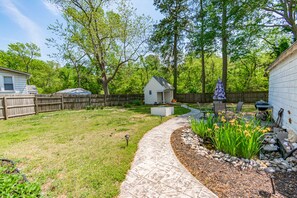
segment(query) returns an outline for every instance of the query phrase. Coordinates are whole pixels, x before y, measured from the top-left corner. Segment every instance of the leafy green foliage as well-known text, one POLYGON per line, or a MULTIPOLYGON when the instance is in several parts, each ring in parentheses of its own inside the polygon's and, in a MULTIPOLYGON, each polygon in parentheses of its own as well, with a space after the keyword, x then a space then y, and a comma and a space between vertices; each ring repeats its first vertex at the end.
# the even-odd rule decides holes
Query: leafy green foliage
POLYGON ((214 123, 215 123, 213 118, 212 117, 208 115, 207 120, 200 120, 198 121, 194 119, 191 120, 191 125, 194 132, 202 138, 205 139, 210 138, 214 136, 214 123))
MULTIPOLYGON (((55 38, 48 39, 49 46, 57 48, 59 53, 50 56, 63 59, 66 64, 61 65, 53 61, 45 61, 37 59, 41 56, 39 47, 32 43, 10 43, 7 51, 0 51, 0 66, 31 73, 30 84, 36 85, 40 93, 53 93, 62 89, 80 87, 89 90, 95 94, 109 93, 116 94, 143 93, 143 88, 152 76, 162 76, 175 86, 176 93, 212 93, 217 79, 223 76, 228 84, 227 92, 259 91, 268 90, 268 79, 264 69, 291 44, 291 34, 297 31, 293 23, 288 25, 283 15, 280 20, 275 20, 274 11, 279 10, 284 14, 283 5, 294 2, 267 1, 193 0, 154 0, 154 6, 164 15, 163 19, 156 24, 154 32, 150 35, 152 23, 150 18, 136 15, 130 1, 118 0, 114 1, 104 0, 89 1, 77 0, 62 1, 58 0, 50 0, 60 5, 67 23, 62 24, 58 22, 48 28, 55 33, 55 38), (148 44, 156 54, 148 53, 150 55, 144 56, 148 44), (110 5, 114 6, 115 10, 104 9, 110 5), (283 30, 284 25, 289 32, 283 30)), ((295 17, 296 11, 292 10, 292 16, 287 17, 295 17)), ((293 5, 290 9, 295 9, 293 5)))
POLYGON ((35 183, 33 183, 25 182, 23 177, 21 174, 17 173, 13 173, 15 168, 16 167, 0 167, 0 197, 8 197, 12 198, 23 197, 40 197, 41 195, 41 189, 39 184, 35 183))
POLYGON ((178 69, 178 63, 181 62, 182 52, 184 46, 183 43, 185 35, 184 33, 189 22, 188 15, 188 0, 154 0, 154 4, 159 11, 165 16, 156 26, 155 24, 155 30, 150 40, 150 44, 152 49, 161 53, 161 55, 165 63, 173 68, 173 73, 174 81, 173 79, 174 93, 175 98, 177 91, 178 69))
POLYGON ((261 138, 268 129, 261 127, 260 123, 254 120, 248 121, 244 120, 240 118, 233 119, 227 122, 224 116, 220 116, 222 117, 214 119, 210 116, 205 122, 204 120, 200 121, 193 120, 191 121, 193 131, 201 137, 205 139, 207 138, 212 140, 213 144, 217 150, 219 150, 234 156, 241 157, 249 159, 256 155, 259 151, 261 146, 261 138))
POLYGON ((63 40, 70 44, 65 47, 68 48, 66 56, 64 55, 64 59, 70 59, 76 70, 79 78, 80 74, 81 63, 77 62, 83 56, 87 57, 90 64, 96 77, 97 82, 101 84, 105 96, 109 95, 109 84, 115 77, 122 67, 126 65, 131 61, 137 60, 143 50, 145 41, 148 39, 148 35, 150 28, 150 20, 148 17, 138 16, 129 2, 123 0, 117 1, 117 6, 116 11, 110 10, 107 11, 102 8, 108 5, 108 1, 101 0, 95 1, 76 1, 72 0, 68 1, 53 1, 61 7, 66 24, 66 28, 60 23, 49 28, 57 35, 62 35, 63 40))

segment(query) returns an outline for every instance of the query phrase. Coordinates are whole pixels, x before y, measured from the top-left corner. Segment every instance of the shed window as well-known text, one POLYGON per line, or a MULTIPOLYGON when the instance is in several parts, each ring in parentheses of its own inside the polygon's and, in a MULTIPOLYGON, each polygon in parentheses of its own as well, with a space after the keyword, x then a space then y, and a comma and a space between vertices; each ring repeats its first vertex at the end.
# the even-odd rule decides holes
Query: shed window
POLYGON ((149 95, 152 95, 152 91, 150 89, 149 91, 149 95))
POLYGON ((13 81, 12 76, 4 76, 4 90, 14 90, 13 83, 13 81))

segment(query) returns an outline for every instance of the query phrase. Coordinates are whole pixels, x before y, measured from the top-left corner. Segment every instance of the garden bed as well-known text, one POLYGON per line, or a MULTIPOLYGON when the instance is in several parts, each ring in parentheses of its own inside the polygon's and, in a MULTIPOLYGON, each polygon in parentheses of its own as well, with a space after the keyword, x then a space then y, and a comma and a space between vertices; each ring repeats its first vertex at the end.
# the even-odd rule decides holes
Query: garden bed
POLYGON ((220 161, 214 159, 205 154, 197 152, 197 149, 193 149, 191 145, 185 143, 182 137, 185 128, 181 128, 173 133, 171 137, 171 143, 176 155, 183 165, 201 182, 220 197, 297 197, 297 189, 296 180, 297 174, 296 172, 286 173, 274 173, 274 181, 276 193, 272 194, 273 190, 270 178, 264 171, 260 171, 256 168, 242 169, 233 165, 232 162, 220 161))

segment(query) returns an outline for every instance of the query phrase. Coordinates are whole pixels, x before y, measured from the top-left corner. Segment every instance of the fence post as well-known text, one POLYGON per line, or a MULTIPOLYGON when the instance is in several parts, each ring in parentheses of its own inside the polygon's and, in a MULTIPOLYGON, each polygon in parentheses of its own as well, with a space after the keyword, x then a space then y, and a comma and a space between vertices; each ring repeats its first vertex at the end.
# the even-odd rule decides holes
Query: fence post
POLYGON ((35 114, 38 114, 38 99, 36 94, 34 99, 35 105, 35 114))
POLYGON ((91 99, 92 95, 89 95, 89 106, 91 106, 91 99))
POLYGON ((62 94, 61 97, 61 110, 64 110, 64 98, 62 94))
POLYGON ((7 99, 5 95, 3 98, 4 115, 4 119, 7 120, 8 119, 8 115, 7 104, 7 99))

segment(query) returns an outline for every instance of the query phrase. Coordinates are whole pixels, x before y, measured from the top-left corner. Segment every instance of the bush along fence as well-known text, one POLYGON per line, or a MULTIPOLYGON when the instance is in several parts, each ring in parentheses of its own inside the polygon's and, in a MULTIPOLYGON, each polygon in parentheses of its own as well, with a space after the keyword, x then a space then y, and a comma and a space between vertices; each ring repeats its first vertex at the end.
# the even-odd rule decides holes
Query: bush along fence
MULTIPOLYGON (((84 109, 90 106, 104 106, 104 95, 89 95, 85 96, 73 95, 7 95, 5 96, 0 96, 0 119, 6 119, 15 117, 19 117, 29 115, 45 112, 59 111, 66 109, 70 110, 75 109, 84 109)), ((135 94, 133 95, 110 95, 107 97, 106 104, 108 106, 117 106, 132 102, 136 100, 142 101, 144 97, 142 94, 135 94)))

